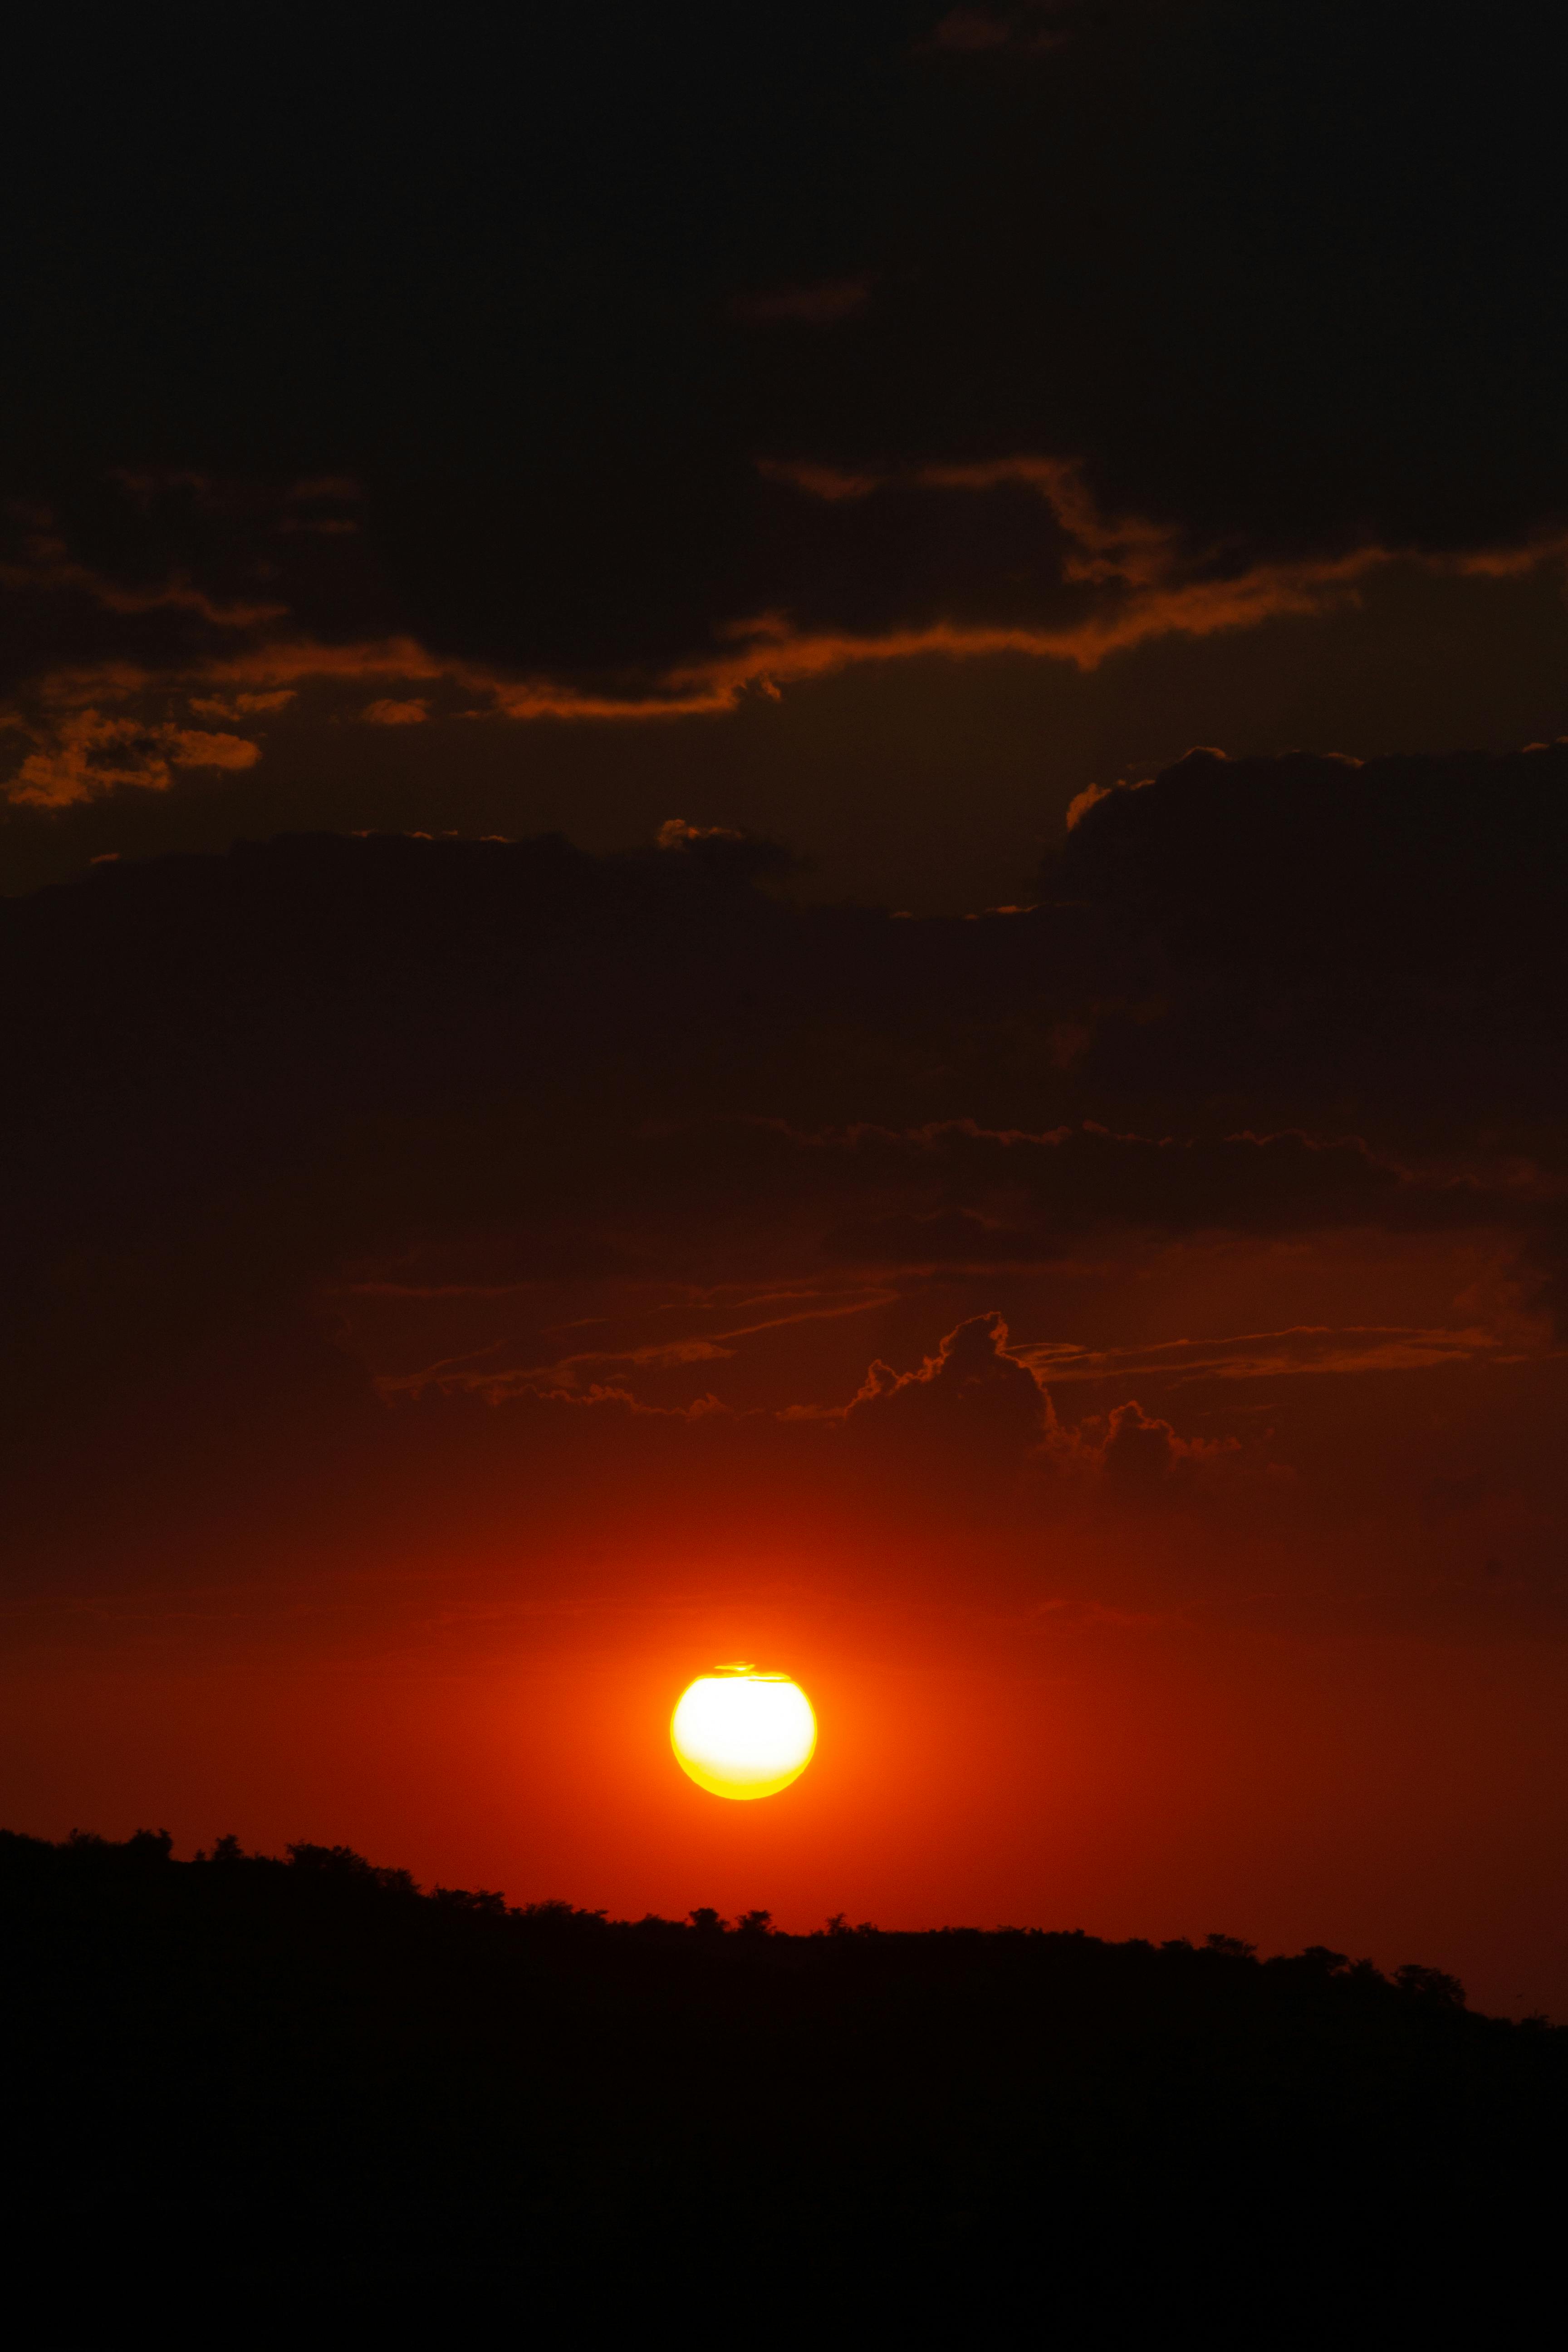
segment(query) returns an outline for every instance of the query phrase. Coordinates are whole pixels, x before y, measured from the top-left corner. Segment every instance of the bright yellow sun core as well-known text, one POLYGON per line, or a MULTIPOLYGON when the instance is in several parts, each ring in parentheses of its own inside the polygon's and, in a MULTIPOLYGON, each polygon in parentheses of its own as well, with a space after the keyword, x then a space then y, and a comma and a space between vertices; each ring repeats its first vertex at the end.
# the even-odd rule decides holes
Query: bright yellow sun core
POLYGON ((725 1799, 748 1800, 771 1796, 792 1783, 809 1764, 816 1741, 816 1720, 804 1692, 789 1677, 741 1665, 700 1677, 688 1687, 673 1712, 670 1732, 674 1752, 684 1771, 704 1790, 725 1799))

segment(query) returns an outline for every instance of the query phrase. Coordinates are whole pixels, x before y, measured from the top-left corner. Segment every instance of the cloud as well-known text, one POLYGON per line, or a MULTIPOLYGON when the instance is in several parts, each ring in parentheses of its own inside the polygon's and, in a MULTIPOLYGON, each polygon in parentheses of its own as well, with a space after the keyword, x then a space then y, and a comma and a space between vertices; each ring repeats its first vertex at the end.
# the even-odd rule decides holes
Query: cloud
MULTIPOLYGON (((69 555, 58 530, 29 527, 18 561, 0 569, 0 587, 13 613, 10 700, 0 719, 29 741, 39 763, 5 790, 34 804, 62 805, 56 779, 73 778, 68 800, 157 775, 150 762, 72 760, 71 730, 88 709, 105 725, 155 728, 175 692, 199 715, 260 716, 311 688, 311 716, 325 718, 369 681, 387 688, 353 714, 374 726, 416 725, 429 717, 432 687, 468 715, 510 722, 636 726, 733 714, 752 700, 855 669, 920 662, 1047 661, 1089 673, 1118 655, 1167 639, 1199 640, 1339 607, 1394 569, 1508 580, 1564 560, 1568 538, 1542 530, 1485 547, 1437 548, 1363 540, 1325 551, 1259 559, 1165 521, 1102 508, 1079 465, 1027 453, 986 459, 854 468, 808 457, 751 466, 763 503, 754 519, 765 601, 709 607, 666 657, 542 666, 453 650, 412 629, 360 631, 349 604, 386 604, 358 574, 349 604, 334 614, 313 580, 282 578, 289 594, 250 600, 226 592, 278 528, 277 505, 197 513, 179 565, 146 577, 169 533, 185 523, 126 499, 121 559, 132 580, 69 555), (303 608, 318 607, 335 625, 312 630, 303 608), (223 581, 192 577, 204 560, 223 581)), ((1103 787, 1074 801, 1075 824, 1103 787)))
POLYGON ((837 1420, 854 1439, 927 1454, 932 1450, 958 1449, 977 1472, 989 1462, 1015 1463, 1044 1446, 1056 1426, 1049 1397, 1030 1370, 1009 1352, 1007 1326, 1000 1314, 993 1311, 968 1318, 942 1338, 937 1353, 909 1372, 900 1373, 882 1361, 874 1361, 858 1393, 837 1412, 816 1417, 837 1420))
POLYGON ((1015 1478, 1027 1469, 1045 1480, 1089 1479, 1118 1500, 1147 1500, 1219 1466, 1239 1453, 1237 1440, 1183 1438, 1167 1420, 1147 1414, 1134 1399, 1072 1427, 1063 1424, 1028 1350, 1015 1348, 1003 1316, 993 1311, 966 1318, 942 1339, 937 1353, 902 1374, 880 1360, 873 1362, 859 1391, 847 1405, 836 1408, 795 1408, 783 1419, 839 1426, 848 1443, 895 1455, 910 1475, 950 1481, 958 1464, 967 1485, 983 1484, 988 1476, 1015 1478))
POLYGON ((871 661, 1007 656, 1094 665, 1123 647, 1325 609, 1400 561, 1502 577, 1559 543, 1568 509, 1557 313, 1539 297, 1562 202, 1553 167, 1562 32, 1551 11, 1506 49, 1458 22, 1413 52, 1399 8, 1322 0, 1266 12, 1224 0, 1213 10, 969 6, 929 15, 847 12, 787 58, 763 21, 712 42, 561 29, 561 68, 603 100, 510 137, 506 74, 446 110, 425 78, 353 122, 286 222, 259 200, 279 100, 269 82, 210 92, 234 142, 220 159, 178 143, 191 108, 148 58, 66 131, 64 178, 114 200, 19 224, 16 446, 36 453, 6 486, 35 523, 5 576, 46 617, 5 635, 30 682, 108 660, 200 685, 212 632, 313 649, 325 679, 333 649, 406 643, 420 656, 385 698, 408 698, 430 677, 482 681, 485 707, 531 719, 640 719, 731 709, 744 692, 871 661), (115 314, 130 399, 108 404, 68 356, 72 320, 115 314), (416 118, 428 163, 416 219, 382 142, 416 118), (120 299, 132 256, 159 255, 160 299, 128 311, 120 299), (170 370, 165 324, 184 320, 190 364, 170 370), (205 451, 244 451, 252 475, 229 479, 205 451), (142 142, 174 159, 165 175, 139 173, 142 142))
POLYGON ((1107 1417, 1104 1438, 1089 1451, 1110 1492, 1122 1500, 1152 1500, 1163 1496, 1173 1482, 1186 1479, 1201 1468, 1212 1468, 1240 1450, 1236 1440, 1192 1440, 1181 1438, 1167 1421, 1146 1414, 1135 1400, 1115 1407, 1107 1417))
POLYGON ((824 1249, 831 1258, 911 1266, 1047 1260, 1075 1236, 1111 1227, 1162 1233, 1319 1231, 1363 1225, 1394 1232, 1474 1226, 1510 1213, 1507 1204, 1468 1178, 1418 1176, 1374 1155, 1361 1139, 1321 1140, 1294 1131, 1261 1136, 1247 1133, 1204 1139, 1113 1133, 1093 1122, 1037 1134, 953 1121, 900 1133, 869 1127, 803 1141, 823 1160, 823 1191, 901 1191, 910 1204, 880 1216, 854 1218, 829 1229, 824 1249))
POLYGON ((1446 1328, 1374 1326, 1318 1326, 1203 1340, 1179 1339, 1098 1350, 1064 1341, 1015 1343, 1013 1353, 1053 1385, 1152 1376, 1180 1384, 1207 1380, 1233 1381, 1274 1380, 1293 1376, 1421 1370, 1480 1360, 1507 1360, 1512 1352, 1498 1331, 1481 1327, 1446 1328))
POLYGON ((360 715, 364 722, 384 727, 403 727, 425 723, 429 718, 429 704, 422 699, 381 698, 366 706, 360 715))
MULTIPOLYGON (((331 678, 368 674, 448 680, 480 709, 510 720, 637 724, 731 714, 756 692, 775 698, 788 688, 858 668, 937 660, 1055 662, 1089 673, 1117 655, 1167 638, 1205 639, 1286 617, 1320 615, 1353 596, 1378 574, 1402 565, 1437 572, 1456 567, 1454 559, 1372 544, 1333 556, 1214 571, 1206 558, 1188 563, 1173 551, 1158 567, 1145 559, 1164 537, 1149 525, 1146 541, 1096 533, 1067 555, 1058 578, 1079 605, 1058 621, 943 618, 859 627, 805 625, 779 612, 766 611, 716 625, 731 649, 705 653, 608 688, 563 675, 512 677, 472 662, 447 662, 416 646, 314 648, 298 642, 253 656, 244 674, 331 678)), ((1509 577, 1563 560, 1568 540, 1552 538, 1468 559, 1464 568, 1492 577, 1509 577)), ((859 489, 841 488, 825 494, 831 502, 854 500, 859 489)), ((794 470, 801 484, 820 478, 805 468, 794 470)), ((232 662, 214 674, 239 675, 232 662)))
POLYGON ((662 850, 682 850, 705 841, 742 842, 746 836, 736 830, 721 826, 698 827, 679 817, 673 817, 661 824, 656 835, 656 845, 662 850))
POLYGON ((237 770, 250 767, 259 757, 259 747, 252 740, 229 734, 172 727, 166 731, 171 759, 175 766, 237 770))
MULTIPOLYGON (((289 56, 206 95, 142 48, 122 90, 91 47, 66 61, 44 186, 115 193, 19 222, 8 445, 26 453, 0 581, 0 660, 17 838, 42 835, 41 813, 121 794, 79 845, 124 852, 76 886, 0 905, 0 966, 25 1014, 0 1036, 6 1443, 30 1461, 48 1542, 70 1497, 164 1537, 135 1498, 147 1465, 268 1509, 281 1461, 316 1465, 279 1558, 310 1558, 310 1527, 437 1460, 445 1513, 488 1490, 510 1574, 546 1490, 599 1529, 620 1464, 661 1464, 615 1533, 763 1527, 827 1559, 867 1463, 897 1528, 1038 1479, 1177 1494, 1208 1474, 1173 1391, 1199 1381, 1209 1437, 1277 1381, 1299 1424, 1340 1414, 1337 1494, 1396 1391, 1412 1455, 1487 1451, 1505 1415, 1430 1431, 1440 1406, 1545 1381, 1493 1306, 1460 1304, 1486 1257, 1521 1321, 1567 1295, 1565 751, 1447 761, 1190 760, 1153 776, 1108 766, 1005 920, 909 922, 757 887, 780 855, 692 822, 624 858, 451 840, 309 840, 146 864, 136 799, 200 774, 246 787, 286 707, 290 822, 309 823, 310 730, 363 770, 387 769, 366 711, 463 714, 498 773, 517 732, 701 724, 748 761, 753 704, 820 680, 904 671, 923 740, 923 665, 1092 672, 1153 647, 1231 651, 1141 669, 1243 674, 1260 630, 1467 575, 1489 614, 1562 559, 1568 494, 1557 252, 1561 22, 1543 11, 1506 43, 1381 4, 1205 9, 840 11, 818 40, 741 12, 724 43, 654 13, 560 12, 552 72, 474 74, 451 44, 387 53, 385 88, 317 146, 299 205, 266 205, 289 56), (373 1375, 423 1382, 417 1412, 384 1412, 373 1375), (108 337, 102 366, 80 366, 83 320, 108 337)), ((666 738, 655 807, 724 813, 666 738)), ((1267 740, 1268 716, 1193 720, 1267 740)))
POLYGON ((1098 802, 1105 797, 1111 788, 1092 782, 1069 800, 1065 817, 1066 829, 1071 831, 1098 802))
MULTIPOLYGON (((1530 1356, 1542 1345, 1531 1317, 1563 1296, 1564 1164, 1554 1075, 1568 1049, 1568 979, 1558 893, 1568 751, 1489 761, 1225 762, 1206 754, 1092 806, 1042 873, 1039 906, 1005 919, 900 921, 873 909, 806 905, 758 885, 779 868, 766 845, 680 835, 681 847, 595 858, 559 842, 300 838, 216 857, 99 866, 82 886, 0 904, 0 958, 32 1017, 3 1042, 0 1088, 17 1135, 0 1197, 0 1272, 14 1304, 12 1370, 50 1359, 59 1377, 359 1284, 559 1285, 541 1327, 573 1319, 584 1284, 633 1278, 738 1297, 781 1290, 908 1300, 943 1285, 954 1315, 997 1304, 1015 1331, 995 1377, 1027 1402, 1024 1381, 1245 1381, 1530 1356), (1132 1355, 1028 1303, 1021 1286, 1102 1261, 1129 1267, 1206 1236, 1237 1250, 1363 1234, 1468 1269, 1443 1296, 1227 1310, 1217 1339, 1194 1339, 1192 1306, 1132 1355), (1446 1307, 1487 1258, 1518 1288, 1512 1305, 1446 1307)), ((731 1350, 746 1375, 780 1339, 749 1335, 788 1308, 701 1315, 592 1339, 573 1379, 639 1390, 667 1377, 641 1349, 686 1339, 731 1350)), ((374 1358, 378 1372, 448 1365, 511 1334, 474 1372, 551 1376, 580 1345, 535 1330, 504 1307, 468 1326, 414 1328, 374 1358)), ((61 793, 102 761, 161 787, 179 758, 253 758, 247 738, 173 727, 136 734, 88 707, 61 793)), ((760 1403, 833 1404, 857 1383, 790 1381, 777 1370, 760 1403)))
POLYGON ((1119 1514, 1160 1499, 1295 1543, 1273 1456, 1298 1471, 1288 1502, 1316 1531, 1369 1506, 1367 1460, 1394 1430, 1417 1481, 1499 1453, 1518 1397, 1552 1374, 1533 1285, 1560 1266, 1564 1168, 1555 1097, 1525 1120, 1507 1058, 1513 1023, 1542 1055, 1564 1026, 1564 949, 1554 900, 1530 881, 1549 862, 1561 754, 1421 766, 1396 782, 1373 763, 1273 772, 1277 793, 1322 814, 1342 848, 1302 884, 1300 940, 1279 916, 1237 936, 1215 927, 1260 889, 1297 889, 1232 763, 1203 762, 1097 805, 1068 838, 1079 867, 1030 914, 901 923, 870 908, 814 906, 759 886, 750 844, 702 840, 600 858, 563 844, 303 836, 216 856, 98 866, 81 884, 0 903, 0 970, 28 1016, 0 1037, 0 1093, 16 1144, 0 1168, 6 1447, 42 1527, 59 1528, 59 1495, 132 1496, 136 1464, 168 1460, 227 1497, 261 1496, 286 1454, 302 1498, 427 1489, 495 1518, 484 1543, 511 1560, 523 1522, 731 1550, 737 1526, 845 1578, 939 1552, 983 1566, 1011 1545, 1033 1579, 1068 1553, 1115 1594, 1119 1514), (1467 918, 1391 945, 1384 905, 1409 856, 1437 857, 1440 835, 1467 918), (1471 806, 1502 809, 1511 845, 1489 871, 1477 865, 1471 806), (1319 1108, 1368 1129, 1268 1125, 1272 1096, 1319 1108), (1359 1040, 1371 1030, 1401 1073, 1363 1084, 1359 1040), (1465 975, 1504 938, 1509 958, 1473 996, 1465 975), (1082 1024, 1082 1053, 1053 1052, 1064 1019, 1082 1024))
POLYGON ((1043 866, 1037 887, 1043 900, 1077 907, 1086 935, 1121 942, 1104 978, 1088 1063, 1110 1092, 1248 1106, 1243 1126, 1350 1124, 1425 1139, 1489 1130, 1520 1139, 1510 1182, 1528 1191, 1568 1000, 1557 930, 1558 878, 1568 853, 1568 746, 1494 757, 1234 760, 1197 751, 1136 789, 1118 788, 1094 798, 1043 866))
POLYGON ((206 717, 232 719, 256 717, 284 708, 295 699, 295 689, 281 688, 265 692, 241 692, 227 698, 191 698, 189 706, 193 712, 206 717))
POLYGON ((24 757, 10 783, 9 797, 19 804, 57 810, 125 786, 152 791, 168 790, 174 768, 242 771, 256 763, 260 748, 251 740, 226 733, 205 731, 167 723, 151 726, 87 708, 63 715, 50 736, 24 757))
MULTIPOLYGON (((375 1387, 387 1399, 415 1399, 430 1394, 473 1396, 492 1405, 534 1396, 563 1400, 596 1399, 606 1392, 601 1376, 607 1367, 623 1367, 626 1375, 639 1371, 665 1372, 731 1360, 736 1341, 805 1325, 858 1316, 891 1303, 895 1294, 886 1291, 807 1303, 797 1293, 786 1311, 708 1333, 690 1332, 625 1347, 577 1349, 542 1364, 518 1366, 490 1361, 508 1342, 492 1343, 466 1357, 440 1360, 413 1372, 379 1376, 375 1387)), ((414 1297, 508 1296, 506 1290, 458 1291, 448 1285, 436 1291, 378 1284, 357 1286, 362 1295, 414 1297)), ((668 1303, 695 1320, 695 1303, 689 1299, 668 1303)), ((737 1302, 726 1299, 714 1304, 733 1310, 737 1302)), ((703 1409, 714 1409, 715 1400, 707 1399, 703 1409)))

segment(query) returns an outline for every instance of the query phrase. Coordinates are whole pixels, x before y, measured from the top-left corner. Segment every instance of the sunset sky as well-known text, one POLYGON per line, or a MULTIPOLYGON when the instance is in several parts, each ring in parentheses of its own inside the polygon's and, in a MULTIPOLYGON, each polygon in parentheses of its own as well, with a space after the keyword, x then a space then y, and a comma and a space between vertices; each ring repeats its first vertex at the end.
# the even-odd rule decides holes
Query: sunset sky
POLYGON ((39 18, 18 42, 0 386, 0 901, 5 1589, 0 1612, 0 1822, 17 1830, 345 1842, 421 1877, 610 1909, 1058 1927, 1333 1948, 1457 1970, 1482 2007, 1568 2016, 1568 341, 1557 20, 1366 0, 1080 0, 956 8, 858 5, 464 10, 388 23, 241 11, 216 50, 184 12, 39 18), (675 1766, 668 1713, 692 1676, 740 1656, 796 1675, 818 1713, 816 1759, 777 1799, 725 1805, 675 1766))

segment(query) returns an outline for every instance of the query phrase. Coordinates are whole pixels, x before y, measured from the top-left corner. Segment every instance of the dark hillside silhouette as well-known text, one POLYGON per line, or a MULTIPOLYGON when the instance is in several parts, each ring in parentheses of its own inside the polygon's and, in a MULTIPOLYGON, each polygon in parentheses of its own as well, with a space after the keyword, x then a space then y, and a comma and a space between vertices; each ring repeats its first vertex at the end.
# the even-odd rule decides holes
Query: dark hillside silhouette
POLYGON ((28 2344, 99 2346, 152 2330, 163 2342, 450 2340, 469 2326, 664 2321, 736 2339, 795 2324, 833 2336, 916 2315, 956 2333, 1005 2317, 1075 2345, 1139 2324, 1218 2329, 1218 2341, 1396 2341, 1420 2311, 1471 2312, 1508 2341, 1552 2257, 1564 2179, 1568 2032, 1472 2015, 1452 1978, 1415 1966, 1390 1979, 1324 1948, 1260 1962, 1243 1943, 1110 1945, 1080 1933, 882 1933, 837 1919, 808 1937, 773 1933, 766 1913, 620 1923, 555 1902, 510 1909, 494 1891, 434 1890, 337 1846, 295 1845, 287 1862, 244 1854, 231 1838, 192 1864, 174 1862, 165 1832, 122 1843, 0 1836, 12 2298, 39 2308, 28 2344))

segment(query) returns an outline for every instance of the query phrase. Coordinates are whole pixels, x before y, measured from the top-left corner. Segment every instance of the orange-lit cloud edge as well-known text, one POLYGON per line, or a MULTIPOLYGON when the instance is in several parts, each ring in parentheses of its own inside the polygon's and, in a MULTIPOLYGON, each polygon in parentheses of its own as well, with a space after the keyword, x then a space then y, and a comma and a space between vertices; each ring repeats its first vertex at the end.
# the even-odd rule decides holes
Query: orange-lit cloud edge
POLYGON ((1373 542, 1334 554, 1226 567, 1213 551, 1189 550, 1175 529, 1143 519, 1103 516, 1073 466, 1056 459, 1023 457, 981 464, 924 467, 892 475, 768 460, 759 471, 814 500, 859 502, 889 489, 982 492, 1014 485, 1038 496, 1066 543, 1061 579, 1089 603, 1077 618, 1051 626, 943 619, 879 632, 798 628, 784 613, 760 613, 722 625, 722 648, 608 688, 546 676, 508 677, 491 667, 443 656, 407 634, 329 644, 291 630, 289 608, 277 604, 222 603, 183 580, 130 593, 65 560, 51 541, 33 571, 8 571, 8 584, 71 590, 114 612, 187 611, 228 642, 163 671, 123 660, 51 670, 22 699, 0 709, 0 729, 29 745, 2 792, 16 804, 58 810, 126 786, 169 790, 177 769, 246 770, 262 756, 253 728, 310 686, 379 691, 353 715, 373 726, 407 728, 430 719, 432 691, 444 690, 453 718, 639 724, 731 713, 747 699, 860 667, 921 660, 1029 659, 1093 670, 1111 656, 1167 636, 1201 638, 1324 612, 1354 597, 1374 575, 1405 564, 1436 576, 1508 580, 1568 557, 1568 533, 1540 534, 1483 549, 1430 551, 1373 542), (185 697, 191 716, 222 724, 194 727, 166 714, 170 695, 185 697), (156 719, 134 708, 155 692, 163 705, 156 719))

